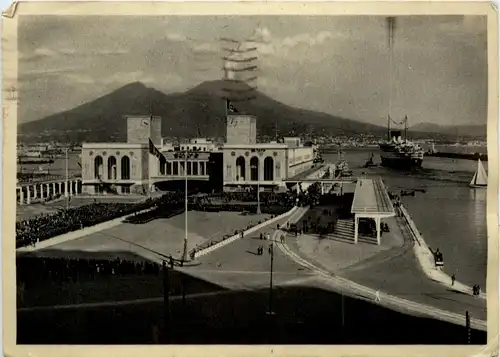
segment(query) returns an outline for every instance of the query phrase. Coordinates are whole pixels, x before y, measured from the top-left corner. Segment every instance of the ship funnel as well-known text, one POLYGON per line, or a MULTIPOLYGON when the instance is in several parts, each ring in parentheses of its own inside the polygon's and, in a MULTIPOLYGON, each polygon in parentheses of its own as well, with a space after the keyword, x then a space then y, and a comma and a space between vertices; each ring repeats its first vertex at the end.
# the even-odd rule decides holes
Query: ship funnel
POLYGON ((391 138, 391 140, 397 142, 401 142, 402 138, 401 133, 401 131, 397 130, 391 130, 390 134, 391 138))

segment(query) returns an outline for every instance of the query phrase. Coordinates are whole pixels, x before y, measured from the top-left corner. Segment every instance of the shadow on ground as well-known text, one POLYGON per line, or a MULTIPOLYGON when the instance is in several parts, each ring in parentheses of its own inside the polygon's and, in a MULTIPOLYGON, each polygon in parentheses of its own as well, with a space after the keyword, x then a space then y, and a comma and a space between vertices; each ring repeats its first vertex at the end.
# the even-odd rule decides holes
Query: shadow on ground
MULTIPOLYGON (((136 299, 148 291, 147 296, 160 298, 152 302, 123 305, 59 309, 17 310, 17 344, 140 344, 163 343, 186 344, 466 344, 467 332, 465 327, 435 320, 407 315, 364 301, 316 288, 296 286, 279 287, 274 290, 272 304, 275 315, 266 314, 269 308, 269 289, 250 291, 229 291, 175 271, 172 281, 184 282, 189 288, 187 294, 212 291, 214 295, 188 296, 184 299, 174 297, 170 302, 170 314, 166 314, 162 300, 162 276, 148 276, 149 289, 144 276, 110 277, 93 282, 91 295, 87 283, 73 283, 72 289, 82 303, 93 294, 89 301, 96 301, 95 296, 104 295, 106 301, 117 295, 122 299, 136 299)), ((67 304, 68 297, 61 293, 59 284, 25 290, 25 295, 41 293, 53 304, 67 304)), ((471 336, 472 344, 486 344, 486 333, 473 330, 471 336)), ((173 295, 179 295, 181 288, 172 290, 173 295)), ((39 299, 36 305, 48 305, 39 299)))

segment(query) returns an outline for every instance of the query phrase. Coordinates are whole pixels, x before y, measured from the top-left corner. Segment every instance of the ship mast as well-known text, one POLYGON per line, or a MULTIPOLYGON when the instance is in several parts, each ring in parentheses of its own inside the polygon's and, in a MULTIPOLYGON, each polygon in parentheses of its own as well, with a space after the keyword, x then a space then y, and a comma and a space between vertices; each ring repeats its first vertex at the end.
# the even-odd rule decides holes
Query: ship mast
POLYGON ((395 17, 387 17, 386 20, 388 31, 388 37, 389 59, 389 92, 388 115, 388 140, 391 140, 390 129, 390 122, 392 118, 391 116, 392 112, 392 97, 393 75, 393 46, 394 42, 395 22, 395 17))
POLYGON ((405 126, 404 133, 405 137, 405 140, 408 140, 407 134, 408 128, 408 118, 405 114, 405 121, 404 119, 405 126))

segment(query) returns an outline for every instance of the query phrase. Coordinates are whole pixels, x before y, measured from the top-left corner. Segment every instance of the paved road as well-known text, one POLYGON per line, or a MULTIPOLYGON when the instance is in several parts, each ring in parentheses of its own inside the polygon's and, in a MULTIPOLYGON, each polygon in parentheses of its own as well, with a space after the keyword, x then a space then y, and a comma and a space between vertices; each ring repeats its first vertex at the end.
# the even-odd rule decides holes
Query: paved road
MULTIPOLYGON (((179 269, 189 274, 228 288, 239 289, 251 289, 269 285, 270 279, 270 256, 268 252, 269 241, 259 239, 260 233, 269 233, 273 235, 277 228, 276 224, 282 225, 288 218, 284 218, 272 226, 260 229, 251 235, 227 245, 197 260, 198 265, 179 269), (264 255, 257 255, 257 249, 259 245, 264 245, 264 255)), ((277 284, 295 281, 301 281, 301 279, 316 275, 288 258, 279 249, 275 249, 273 265, 273 281, 277 284)))
MULTIPOLYGON (((451 317, 446 312, 463 315, 465 320, 465 310, 469 311, 474 319, 486 321, 486 302, 482 299, 477 299, 471 296, 455 292, 445 286, 429 280, 425 274, 420 270, 419 264, 411 249, 401 250, 401 254, 388 260, 384 259, 379 262, 373 260, 366 269, 339 272, 336 276, 345 283, 339 283, 337 287, 348 285, 343 278, 366 287, 373 291, 378 290, 385 295, 389 295, 419 304, 423 311, 428 309, 427 314, 435 310, 436 316, 440 313, 437 309, 441 310, 444 319, 451 317)), ((288 237, 286 246, 293 260, 293 254, 306 265, 313 266, 318 266, 311 257, 307 257, 300 253, 295 237, 288 237)), ((416 311, 420 308, 416 305, 412 306, 401 300, 401 307, 407 306, 416 311)))

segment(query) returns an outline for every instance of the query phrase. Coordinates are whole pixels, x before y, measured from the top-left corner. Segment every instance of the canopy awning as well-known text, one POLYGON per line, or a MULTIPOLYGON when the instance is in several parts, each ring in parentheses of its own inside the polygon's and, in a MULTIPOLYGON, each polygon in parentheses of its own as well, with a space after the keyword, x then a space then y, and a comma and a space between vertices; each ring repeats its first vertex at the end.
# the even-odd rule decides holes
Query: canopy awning
POLYGON ((390 217, 395 216, 394 207, 383 182, 380 178, 372 179, 366 179, 358 179, 354 193, 354 197, 351 209, 351 213, 352 213, 360 217, 390 217))

